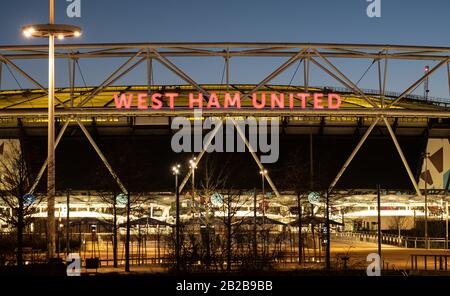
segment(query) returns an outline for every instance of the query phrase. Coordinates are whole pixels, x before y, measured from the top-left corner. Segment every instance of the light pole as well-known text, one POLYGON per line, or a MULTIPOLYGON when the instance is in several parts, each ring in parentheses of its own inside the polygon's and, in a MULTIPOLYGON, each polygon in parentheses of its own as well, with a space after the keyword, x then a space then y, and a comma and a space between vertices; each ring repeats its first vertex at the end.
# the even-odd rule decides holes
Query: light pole
POLYGON ((430 248, 429 247, 428 228, 428 204, 427 191, 428 175, 428 171, 427 166, 428 168, 428 162, 429 154, 430 153, 426 152, 423 154, 425 161, 425 191, 424 196, 425 200, 424 211, 425 218, 424 225, 424 233, 426 249, 430 248))
POLYGON ((447 200, 445 203, 445 211, 446 219, 445 236, 445 247, 446 251, 448 248, 448 244, 449 238, 448 233, 449 227, 448 223, 449 221, 449 205, 447 200))
POLYGON ((260 171, 261 178, 262 182, 262 203, 263 221, 263 226, 265 222, 265 178, 268 172, 266 169, 264 169, 260 171))
POLYGON ((177 271, 180 271, 180 219, 179 198, 179 193, 178 176, 180 172, 180 166, 179 164, 172 167, 172 171, 174 176, 175 176, 175 184, 176 204, 176 255, 176 261, 177 271))
POLYGON ((66 254, 68 255, 70 252, 70 189, 67 190, 66 206, 67 210, 66 214, 66 254))
POLYGON ((56 229, 54 216, 55 210, 55 165, 54 148, 55 134, 54 123, 55 75, 54 65, 55 59, 54 57, 55 35, 60 41, 66 37, 79 37, 81 34, 81 28, 76 26, 59 24, 54 24, 54 0, 49 0, 49 24, 26 25, 21 29, 25 37, 48 37, 49 42, 48 75, 48 135, 47 178, 47 253, 48 259, 54 258, 56 246, 55 233, 56 229))
POLYGON ((326 194, 326 238, 327 242, 326 247, 326 267, 327 271, 330 271, 331 269, 331 262, 330 243, 330 218, 329 199, 329 194, 330 194, 327 189, 326 194))
POLYGON ((263 248, 263 252, 265 252, 266 248, 266 242, 265 223, 265 176, 267 175, 267 171, 266 169, 262 169, 260 172, 260 173, 262 180, 262 205, 261 207, 263 216, 262 217, 262 226, 264 231, 263 248))
POLYGON ((382 265, 381 263, 383 261, 381 260, 382 256, 382 246, 381 242, 382 242, 381 222, 381 191, 379 183, 377 186, 377 232, 378 253, 380 260, 380 269, 382 265))
POLYGON ((191 170, 191 176, 192 194, 192 201, 191 208, 192 218, 194 218, 194 212, 193 207, 194 209, 195 193, 195 170, 197 167, 196 161, 196 157, 192 158, 194 159, 189 160, 189 167, 191 170))

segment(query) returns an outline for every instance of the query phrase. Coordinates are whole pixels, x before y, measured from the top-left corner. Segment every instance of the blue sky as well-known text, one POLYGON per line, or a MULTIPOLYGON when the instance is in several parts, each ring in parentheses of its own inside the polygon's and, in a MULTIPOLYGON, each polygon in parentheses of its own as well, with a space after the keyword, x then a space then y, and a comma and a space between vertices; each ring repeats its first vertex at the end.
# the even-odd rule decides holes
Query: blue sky
MULTIPOLYGON (((395 44, 441 46, 450 46, 450 0, 382 0, 382 18, 368 18, 366 14, 367 0, 239 0, 220 1, 216 0, 127 0, 82 0, 82 18, 68 18, 65 12, 68 1, 56 0, 56 21, 60 23, 70 23, 82 26, 84 31, 83 37, 75 41, 82 43, 184 41, 240 41, 275 42, 315 42, 395 44)), ((48 21, 48 0, 10 0, 1 2, 0 19, 0 45, 45 43, 45 40, 29 40, 21 37, 20 26, 30 23, 44 23, 48 21)), ((237 59, 231 63, 232 83, 251 83, 260 80, 284 60, 274 59, 241 61, 237 59)), ((201 83, 220 83, 222 78, 223 60, 174 59, 176 63, 201 83)), ((400 91, 418 78, 426 62, 392 62, 392 75, 387 89, 400 91)), ((106 77, 107 73, 122 63, 118 59, 106 62, 80 61, 83 74, 89 85, 98 84, 106 77)), ((431 95, 448 98, 447 78, 444 69, 430 80, 431 95)), ((20 65, 45 85, 46 77, 46 61, 29 63, 20 61, 20 65)), ((368 61, 360 62, 354 61, 347 64, 343 72, 357 81, 368 66, 368 61)), ((155 83, 182 83, 178 79, 159 65, 155 65, 155 83)), ((116 84, 144 84, 146 79, 143 66, 116 84)), ((314 85, 340 85, 314 69, 312 75, 314 85)), ((377 88, 375 68, 374 67, 361 82, 360 87, 377 88)), ((17 84, 5 68, 3 74, 2 88, 18 88, 17 84)), ((277 79, 272 83, 286 83, 293 77, 295 66, 277 79)), ((66 72, 67 61, 58 61, 57 70, 66 72)), ((16 75, 22 88, 32 87, 25 80, 16 75)), ((65 85, 67 80, 59 74, 56 85, 65 85)), ((299 72, 294 78, 294 84, 300 84, 303 76, 299 72)))

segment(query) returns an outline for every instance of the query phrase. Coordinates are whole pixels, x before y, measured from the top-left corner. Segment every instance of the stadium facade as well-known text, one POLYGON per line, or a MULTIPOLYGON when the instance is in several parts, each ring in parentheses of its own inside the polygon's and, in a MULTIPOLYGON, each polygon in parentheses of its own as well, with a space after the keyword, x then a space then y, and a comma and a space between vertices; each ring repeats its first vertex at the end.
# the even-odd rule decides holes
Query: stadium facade
MULTIPOLYGON (((109 183, 117 183, 119 191, 139 191, 150 198, 143 215, 173 224, 173 176, 169 173, 172 163, 186 163, 192 154, 176 154, 170 151, 171 122, 175 116, 193 117, 193 110, 188 108, 188 93, 197 92, 208 98, 211 93, 240 92, 242 108, 203 110, 203 117, 240 118, 251 116, 259 118, 276 117, 280 119, 280 137, 281 157, 279 162, 269 166, 270 181, 269 213, 271 218, 287 223, 295 220, 296 194, 299 190, 306 201, 308 192, 329 192, 332 198, 332 220, 352 219, 351 228, 373 229, 376 206, 376 184, 382 185, 382 217, 406 216, 417 220, 424 216, 424 196, 428 197, 429 219, 440 219, 448 212, 450 159, 450 99, 412 94, 425 81, 443 72, 450 91, 449 48, 416 46, 337 44, 245 43, 140 43, 136 44, 63 44, 56 46, 56 60, 68 62, 68 70, 58 75, 68 75, 69 86, 56 88, 57 147, 57 218, 66 215, 66 194, 71 190, 74 218, 109 216, 110 212, 97 196, 105 179, 102 169, 110 176, 109 183), (311 101, 306 102, 307 108, 280 109, 264 108, 256 110, 251 107, 250 96, 264 92, 280 94, 294 93, 336 93, 343 99, 339 109, 315 109, 311 101), (280 59, 280 64, 258 83, 231 83, 230 61, 252 59, 280 59), (173 61, 179 59, 220 59, 223 63, 222 81, 218 85, 197 82, 173 61), (133 108, 118 111, 114 103, 114 94, 169 93, 179 93, 173 109, 164 99, 159 110, 141 110, 133 103, 133 108), (390 74, 397 61, 430 63, 434 65, 402 92, 388 92, 390 74), (80 65, 84 60, 102 63, 121 59, 121 64, 96 86, 81 85, 75 78, 83 74, 80 65), (375 74, 379 89, 361 89, 356 82, 345 75, 345 63, 356 61, 364 61, 375 74), (154 63, 160 64, 186 83, 177 85, 154 85, 154 63), (120 85, 121 79, 140 66, 145 68, 147 85, 120 85), (312 68, 337 82, 341 87, 315 86, 311 73, 312 68), (295 64, 297 69, 289 84, 271 84, 273 80, 295 64), (286 181, 286 175, 292 174, 296 166, 302 173, 298 175, 301 186, 286 181), (299 68, 303 75, 302 83, 291 84, 299 68), (145 181, 135 185, 132 176, 140 172, 145 181)), ((33 84, 33 89, 0 89, 0 132, 2 152, 14 142, 21 147, 34 175, 30 192, 38 196, 45 192, 45 185, 40 179, 45 171, 47 119, 47 89, 19 65, 48 58, 45 45, 27 46, 0 46, 1 73, 5 75, 6 69, 33 84)), ((260 194, 261 181, 258 172, 262 165, 248 153, 230 156, 233 187, 244 195, 260 194)), ((189 212, 191 198, 189 184, 190 172, 186 169, 182 185, 183 207, 189 212)), ((241 216, 253 215, 253 203, 242 204, 241 216)), ((33 216, 45 218, 45 196, 33 216)), ((206 154, 200 153, 196 160, 200 171, 206 154)), ((319 216, 324 205, 323 200, 314 205, 319 216)), ((4 203, 2 212, 14 214, 4 203)), ((218 207, 216 216, 222 215, 218 207)))

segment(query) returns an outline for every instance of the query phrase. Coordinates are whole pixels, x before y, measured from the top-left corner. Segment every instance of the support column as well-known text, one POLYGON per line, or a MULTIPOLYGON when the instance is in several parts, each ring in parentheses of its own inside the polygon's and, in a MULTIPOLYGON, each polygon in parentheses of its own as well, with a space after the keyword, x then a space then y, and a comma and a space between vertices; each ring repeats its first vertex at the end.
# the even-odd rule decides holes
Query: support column
POLYGON ((149 99, 151 95, 151 87, 153 83, 153 61, 151 57, 149 56, 151 55, 149 49, 147 52, 147 77, 148 95, 149 99))
POLYGON ((3 63, 4 62, 0 61, 0 89, 1 91, 2 79, 3 65, 3 63))
MULTIPOLYGON (((54 63, 54 38, 53 34, 49 34, 49 52, 48 75, 48 147, 47 154, 48 152, 47 187, 47 252, 48 260, 55 257, 56 244, 55 231, 56 231, 55 224, 55 164, 54 149, 55 145, 54 116, 55 85, 54 70, 55 72, 54 63)), ((53 24, 54 20, 54 6, 52 0, 50 2, 50 24, 53 24)))
POLYGON ((383 80, 382 95, 382 108, 384 108, 384 103, 386 88, 387 78, 388 60, 386 55, 384 61, 385 61, 384 66, 384 76, 383 80))
POLYGON ((449 231, 448 225, 449 221, 449 208, 448 201, 445 202, 446 212, 445 210, 446 216, 446 225, 445 229, 446 233, 445 238, 445 242, 446 244, 445 249, 448 249, 449 231))
POLYGON ((310 60, 308 56, 306 56, 304 62, 304 81, 305 93, 309 93, 309 62, 310 60))
POLYGON ((229 92, 230 74, 230 66, 229 64, 230 60, 229 53, 229 49, 227 48, 225 60, 226 68, 226 92, 229 92))
POLYGON ((448 62, 447 61, 447 65, 448 79, 449 94, 450 97, 450 63, 448 62))
POLYGON ((74 88, 75 84, 76 66, 76 59, 74 58, 70 58, 68 61, 69 80, 70 88, 70 96, 69 94, 70 102, 70 107, 73 107, 74 105, 74 88))

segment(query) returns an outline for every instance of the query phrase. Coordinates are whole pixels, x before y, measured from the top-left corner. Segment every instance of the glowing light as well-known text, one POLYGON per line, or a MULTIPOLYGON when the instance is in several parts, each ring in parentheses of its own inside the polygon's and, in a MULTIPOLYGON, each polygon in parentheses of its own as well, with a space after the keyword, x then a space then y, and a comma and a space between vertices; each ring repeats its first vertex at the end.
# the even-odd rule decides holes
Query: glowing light
POLYGON ((32 36, 33 34, 34 32, 35 34, 35 29, 32 27, 30 27, 26 29, 23 32, 24 36, 28 38, 32 36))
POLYGON ((60 34, 59 33, 58 38, 59 40, 63 40, 64 39, 64 35, 60 34))
POLYGON ((74 33, 74 37, 80 37, 81 36, 81 32, 79 31, 75 31, 74 33))
POLYGON ((192 158, 194 159, 189 160, 189 167, 193 170, 197 168, 196 161, 196 157, 192 158))
POLYGON ((180 171, 180 167, 182 167, 178 164, 172 167, 172 171, 174 175, 178 175, 180 171))

